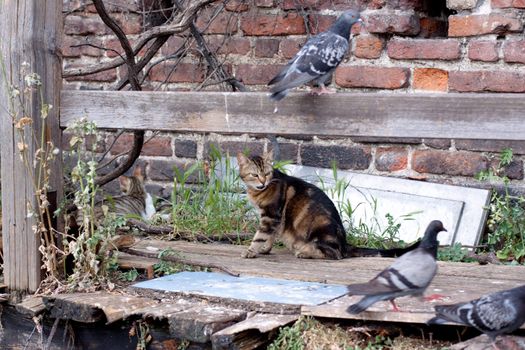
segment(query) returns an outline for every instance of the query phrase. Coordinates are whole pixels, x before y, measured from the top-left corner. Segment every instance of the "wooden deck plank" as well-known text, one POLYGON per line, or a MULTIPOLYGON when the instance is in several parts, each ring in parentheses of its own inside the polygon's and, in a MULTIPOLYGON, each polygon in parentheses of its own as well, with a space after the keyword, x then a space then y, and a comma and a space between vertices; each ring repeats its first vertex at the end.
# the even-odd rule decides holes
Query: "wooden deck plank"
POLYGON ((213 334, 211 338, 212 346, 212 350, 249 350, 259 348, 267 343, 270 338, 269 333, 275 331, 280 327, 287 325, 297 320, 299 315, 257 314, 213 334))
POLYGON ((43 312, 46 308, 44 304, 42 296, 35 296, 31 295, 27 297, 21 302, 15 305, 16 310, 22 314, 31 316, 32 317, 38 315, 43 312))
POLYGON ((146 298, 105 292, 97 292, 93 293, 81 293, 61 294, 49 296, 44 296, 44 303, 50 311, 51 316, 55 318, 70 319, 76 321, 88 323, 98 322, 104 320, 109 324, 136 314, 138 310, 142 310, 146 307, 150 307, 158 304, 158 301, 146 298))
MULTIPOLYGON (((251 259, 242 259, 239 254, 247 247, 224 244, 207 244, 178 241, 174 242, 143 240, 135 244, 129 251, 152 251, 170 248, 187 258, 202 263, 208 262, 224 266, 234 272, 245 275, 342 284, 359 283, 367 281, 383 269, 392 263, 393 259, 372 257, 360 258, 352 258, 335 261, 325 260, 302 260, 295 258, 287 249, 276 249, 269 255, 251 259)), ((462 263, 438 262, 438 272, 427 292, 443 294, 448 297, 439 303, 452 303, 474 299, 484 294, 525 284, 525 266, 485 265, 462 263)), ((359 300, 358 296, 350 297, 346 296, 321 306, 302 307, 302 313, 315 316, 400 322, 424 322, 432 316, 433 303, 423 302, 416 298, 399 298, 399 305, 404 312, 391 312, 388 303, 379 303, 370 308, 370 312, 366 312, 356 316, 345 313, 347 306, 359 300)))
POLYGON ((154 265, 158 263, 160 259, 151 258, 139 256, 136 256, 122 252, 118 252, 117 263, 119 268, 128 270, 133 269, 142 270, 146 272, 148 280, 154 278, 154 265))

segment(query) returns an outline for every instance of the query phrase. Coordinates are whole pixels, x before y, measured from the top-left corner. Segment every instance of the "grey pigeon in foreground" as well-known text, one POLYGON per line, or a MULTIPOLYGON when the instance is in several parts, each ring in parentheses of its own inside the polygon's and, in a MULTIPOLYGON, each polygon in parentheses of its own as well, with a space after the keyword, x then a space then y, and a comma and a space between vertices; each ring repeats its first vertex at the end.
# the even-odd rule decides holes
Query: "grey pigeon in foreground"
POLYGON ((325 84, 331 81, 332 74, 335 69, 342 61, 349 47, 348 39, 352 25, 361 20, 358 11, 349 10, 344 12, 328 30, 310 38, 293 58, 288 63, 281 72, 270 81, 267 85, 273 85, 270 90, 272 94, 269 98, 278 101, 285 97, 290 89, 297 87, 310 82, 321 87, 320 93, 325 93, 330 91, 325 88, 325 84))
POLYGON ((521 327, 525 320, 525 285, 511 289, 502 291, 483 296, 478 299, 466 302, 449 305, 435 305, 436 316, 426 322, 429 324, 442 324, 448 322, 452 322, 474 327, 489 336, 496 348, 495 340, 498 335, 511 332, 521 327))
POLYGON ((423 238, 417 248, 404 254, 395 260, 393 264, 384 270, 367 283, 349 285, 348 288, 349 295, 365 295, 359 302, 348 307, 347 312, 353 314, 357 314, 365 310, 376 302, 380 301, 389 300, 392 304, 394 311, 399 311, 394 301, 395 298, 408 295, 415 296, 421 296, 433 279, 437 271, 436 255, 439 244, 437 237, 438 233, 442 231, 446 231, 441 221, 435 220, 428 225, 423 238))

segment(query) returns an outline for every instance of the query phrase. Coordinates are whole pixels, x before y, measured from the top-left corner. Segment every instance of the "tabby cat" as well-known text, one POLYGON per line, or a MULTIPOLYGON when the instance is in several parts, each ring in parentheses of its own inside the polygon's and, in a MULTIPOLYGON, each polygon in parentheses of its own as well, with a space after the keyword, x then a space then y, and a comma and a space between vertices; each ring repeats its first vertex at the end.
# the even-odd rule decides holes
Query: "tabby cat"
MULTIPOLYGON (((115 214, 118 216, 139 216, 145 219, 149 219, 155 212, 155 210, 151 196, 146 191, 144 185, 144 180, 141 168, 136 167, 131 177, 123 175, 119 177, 119 184, 122 195, 113 197, 102 202, 98 202, 95 206, 95 222, 100 223, 104 217, 104 207, 107 207, 107 211, 115 214)), ((83 220, 82 215, 78 215, 77 220, 78 225, 83 220)))
POLYGON ((340 259, 351 256, 368 256, 372 255, 389 256, 397 256, 415 248, 417 244, 404 248, 384 250, 352 247, 346 243, 346 233, 340 216, 334 204, 324 192, 314 185, 303 180, 283 173, 272 166, 273 153, 271 151, 262 155, 249 157, 239 152, 237 156, 241 180, 247 185, 247 193, 250 200, 260 211, 260 225, 248 249, 242 253, 242 257, 253 258, 260 254, 268 254, 272 248, 274 241, 278 238, 299 258, 334 259, 340 259))

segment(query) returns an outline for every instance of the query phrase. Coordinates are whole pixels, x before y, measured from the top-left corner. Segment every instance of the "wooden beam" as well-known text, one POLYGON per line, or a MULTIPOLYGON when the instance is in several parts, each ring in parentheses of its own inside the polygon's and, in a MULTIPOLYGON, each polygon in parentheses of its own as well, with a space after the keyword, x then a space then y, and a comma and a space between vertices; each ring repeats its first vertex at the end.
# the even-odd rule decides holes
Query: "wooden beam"
POLYGON ((523 120, 525 108, 525 100, 521 94, 390 94, 364 93, 339 93, 331 95, 313 96, 306 93, 293 93, 278 104, 278 110, 274 113, 275 104, 268 99, 267 93, 185 92, 119 92, 97 91, 62 91, 61 110, 61 126, 65 127, 81 117, 86 117, 105 129, 143 129, 188 132, 207 132, 264 135, 268 134, 289 135, 356 136, 405 138, 437 138, 523 140, 525 136, 525 124, 523 120))
MULTIPOLYGON (((12 289, 34 291, 38 288, 41 278, 41 261, 38 249, 41 239, 33 231, 34 219, 28 215, 27 202, 36 203, 31 173, 34 169, 28 170, 20 161, 17 145, 21 140, 13 124, 12 114, 27 116, 32 119, 32 128, 37 139, 33 140, 30 134, 25 141, 28 145, 28 152, 31 156, 39 148, 40 135, 44 135, 44 142, 52 141, 54 145, 60 146, 60 129, 58 123, 59 92, 61 88, 61 61, 58 54, 62 28, 62 0, 8 0, 0 2, 0 52, 2 56, 0 72, 0 138, 2 142, 1 155, 2 207, 5 283, 12 289), (42 78, 42 98, 36 90, 29 96, 23 92, 24 75, 35 72, 42 78), (18 105, 10 106, 12 86, 20 89, 20 99, 26 107, 23 113, 18 105), (40 111, 43 102, 54 106, 46 120, 42 120, 40 111)), ((56 200, 60 200, 62 191, 62 177, 60 156, 51 166, 51 194, 56 200)))

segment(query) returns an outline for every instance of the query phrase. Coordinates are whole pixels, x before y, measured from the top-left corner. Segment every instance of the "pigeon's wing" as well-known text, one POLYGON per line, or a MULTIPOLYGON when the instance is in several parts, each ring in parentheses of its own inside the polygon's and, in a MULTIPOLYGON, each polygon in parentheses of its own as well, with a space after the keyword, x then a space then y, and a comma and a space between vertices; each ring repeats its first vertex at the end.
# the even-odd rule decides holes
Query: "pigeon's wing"
POLYGON ((522 322, 514 327, 524 310, 519 310, 517 304, 513 302, 514 300, 508 291, 497 293, 482 297, 473 303, 472 313, 468 314, 469 320, 469 324, 477 328, 484 333, 503 332, 509 331, 518 328, 522 322))
POLYGON ((347 286, 349 295, 376 295, 392 293, 397 294, 401 292, 408 292, 409 295, 412 290, 415 293, 422 292, 429 285, 437 270, 437 266, 435 260, 431 255, 420 249, 416 249, 407 253, 396 259, 392 265, 384 270, 367 283, 361 284, 355 284, 347 286))
POLYGON ((512 291, 503 291, 484 296, 478 299, 468 302, 449 305, 435 305, 436 317, 430 320, 429 323, 444 323, 440 321, 447 321, 472 326, 492 337, 498 334, 514 330, 520 327, 523 322, 525 310, 519 310, 524 307, 522 301, 517 301, 512 291))
POLYGON ((431 282, 437 271, 437 265, 434 257, 425 250, 420 248, 408 252, 396 259, 389 269, 391 272, 391 279, 392 283, 402 289, 408 287, 412 289, 425 289, 431 282))
POLYGON ((329 32, 325 32, 309 39, 301 49, 280 73, 269 82, 269 85, 274 85, 271 90, 273 92, 281 91, 296 87, 330 73, 341 63, 348 48, 348 40, 336 34, 329 32))

